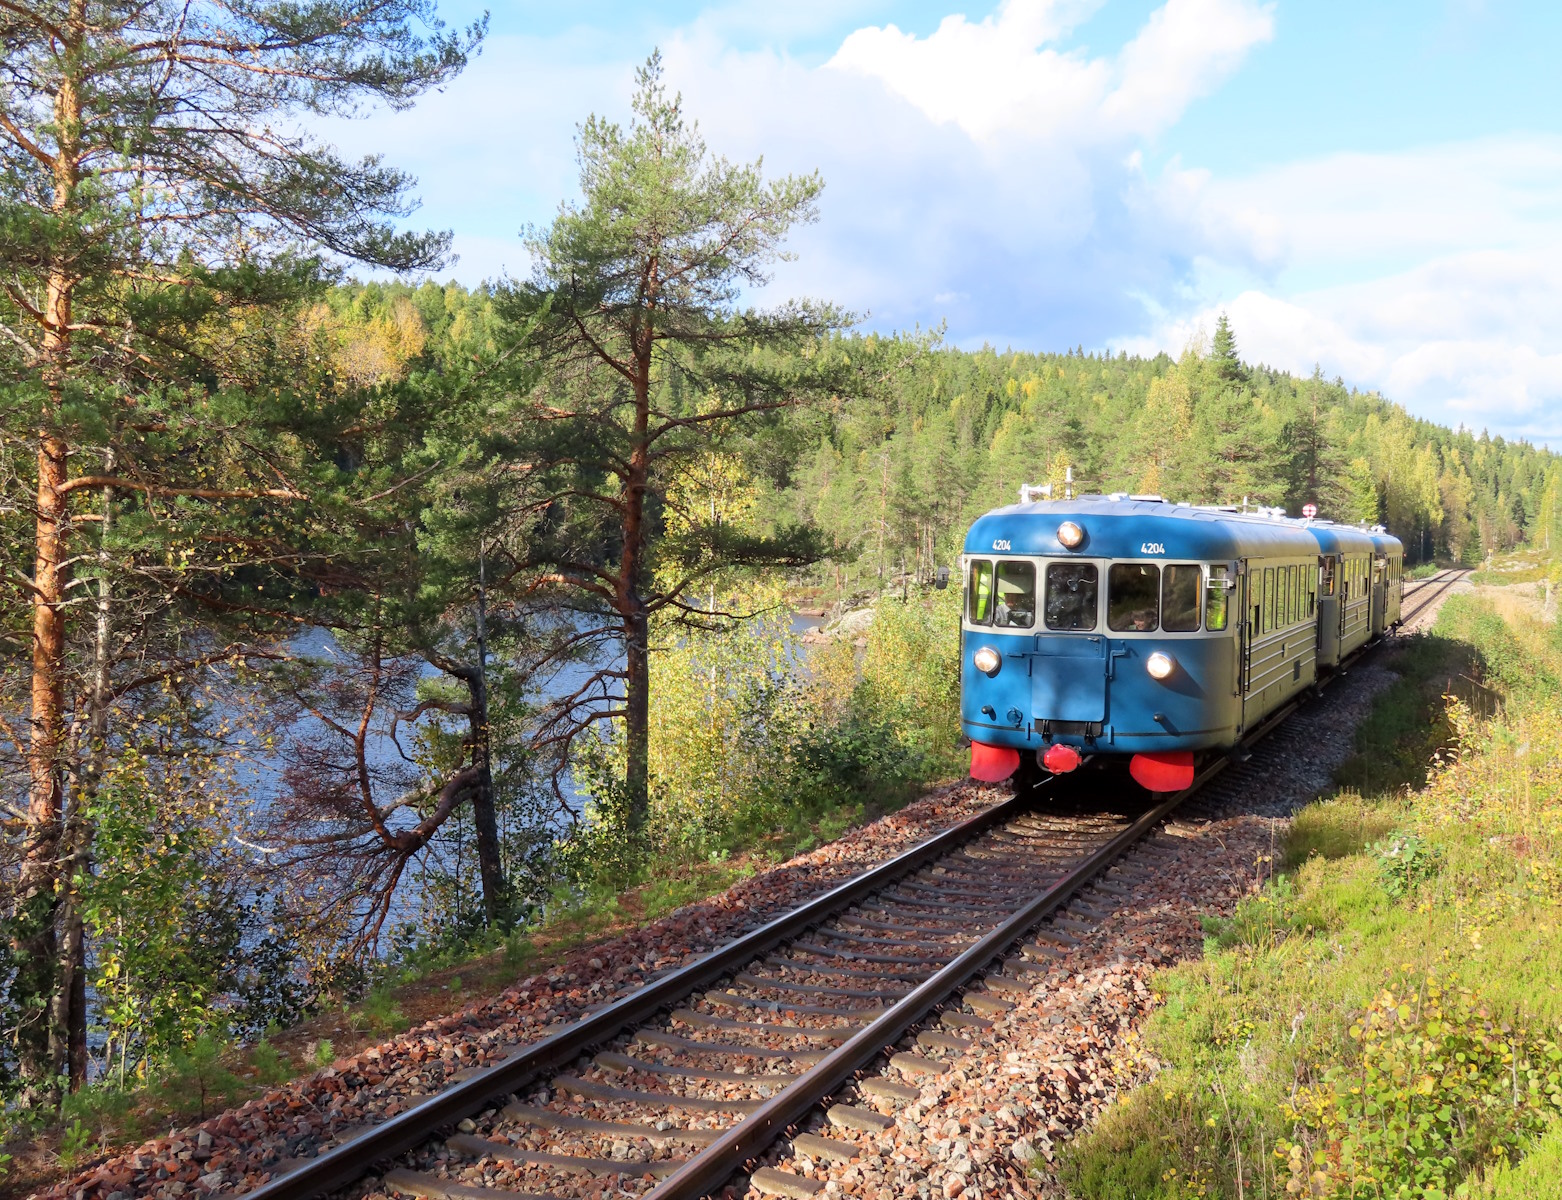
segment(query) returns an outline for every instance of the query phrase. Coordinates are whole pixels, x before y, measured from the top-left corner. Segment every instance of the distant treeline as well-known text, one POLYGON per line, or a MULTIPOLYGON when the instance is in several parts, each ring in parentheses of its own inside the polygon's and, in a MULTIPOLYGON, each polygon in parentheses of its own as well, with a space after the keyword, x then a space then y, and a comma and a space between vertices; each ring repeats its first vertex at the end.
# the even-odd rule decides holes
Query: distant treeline
MULTIPOLYGON (((869 574, 882 581, 907 570, 925 575, 957 557, 965 527, 981 512, 1016 499, 1019 485, 1053 483, 1060 497, 1070 468, 1076 492, 1155 494, 1190 503, 1278 505, 1297 516, 1309 501, 1333 521, 1382 523, 1405 541, 1410 558, 1472 561, 1531 539, 1543 518, 1555 521, 1561 486, 1556 455, 1532 445, 1413 418, 1399 405, 1316 372, 1307 378, 1240 361, 1234 332, 1222 317, 1209 344, 1190 346, 1180 357, 952 349, 936 335, 841 335, 833 346, 856 366, 857 391, 828 405, 796 409, 749 458, 773 520, 800 520, 824 533, 831 553, 824 574, 838 584, 869 574)), ((338 287, 316 314, 335 330, 341 372, 359 382, 419 367, 427 369, 493 350, 494 321, 488 291, 430 282, 420 286, 368 284, 338 287)))

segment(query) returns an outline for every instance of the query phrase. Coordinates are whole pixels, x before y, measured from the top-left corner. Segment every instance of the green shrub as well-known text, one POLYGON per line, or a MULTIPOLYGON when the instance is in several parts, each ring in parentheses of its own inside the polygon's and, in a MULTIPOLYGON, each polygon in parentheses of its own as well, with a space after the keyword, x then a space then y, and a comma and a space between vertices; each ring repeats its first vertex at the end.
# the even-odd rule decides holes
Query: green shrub
POLYGON ((225 1045, 208 1031, 202 1034, 185 1047, 173 1052, 158 1085, 160 1097, 171 1113, 194 1114, 203 1121, 211 1113, 230 1106, 245 1090, 246 1084, 224 1065, 225 1045))
POLYGON ((1496 1023, 1469 989, 1447 991, 1431 976, 1418 987, 1386 988, 1348 1031, 1355 1049, 1313 1069, 1318 1082, 1300 1088, 1285 1110, 1300 1132, 1296 1140, 1282 1140, 1276 1149, 1294 1193, 1350 1197, 1444 1197, 1475 1165, 1514 1155, 1562 1109, 1562 1051, 1557 1045, 1496 1023))
POLYGON ((282 1082, 292 1077, 293 1071, 290 1061, 267 1040, 263 1038, 250 1051, 250 1061, 256 1072, 257 1079, 263 1084, 273 1084, 282 1082))
POLYGON ((1401 898, 1415 891, 1422 882, 1436 875, 1440 867, 1442 855, 1436 848, 1414 833, 1399 832, 1367 848, 1379 866, 1384 889, 1392 898, 1401 898))
POLYGON ((85 1161, 94 1156, 98 1149, 98 1133, 78 1118, 71 1119, 62 1133, 58 1153, 60 1164, 68 1171, 73 1171, 85 1161))

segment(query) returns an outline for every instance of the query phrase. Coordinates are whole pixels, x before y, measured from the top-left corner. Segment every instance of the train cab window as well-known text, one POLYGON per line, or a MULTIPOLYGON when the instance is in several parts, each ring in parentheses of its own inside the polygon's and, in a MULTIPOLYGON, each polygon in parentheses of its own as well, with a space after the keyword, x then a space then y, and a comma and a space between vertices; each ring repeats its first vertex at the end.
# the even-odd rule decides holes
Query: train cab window
POLYGON ((1092 631, 1097 627, 1098 610, 1099 573, 1095 564, 1059 561, 1048 565, 1045 574, 1045 625, 1051 631, 1092 631))
POLYGON ((1197 564, 1166 566, 1163 576, 1161 616, 1161 628, 1168 632, 1193 632, 1200 627, 1200 597, 1202 581, 1202 569, 1197 564))
POLYGON ((1160 567, 1151 563, 1128 562, 1113 564, 1109 571, 1108 625, 1111 630, 1121 632, 1131 631, 1142 632, 1155 631, 1158 626, 1160 579, 1160 567))
POLYGON ((987 625, 991 620, 992 580, 993 570, 991 562, 983 560, 971 562, 968 589, 968 619, 972 624, 987 625))
POLYGON ((1036 604, 1036 577, 1034 565, 1027 562, 999 561, 997 565, 993 623, 995 627, 1029 629, 1034 623, 1036 604))
POLYGON ((1206 628, 1211 631, 1222 631, 1227 628, 1230 585, 1228 577, 1228 568, 1224 566, 1211 566, 1209 575, 1206 620, 1206 628))

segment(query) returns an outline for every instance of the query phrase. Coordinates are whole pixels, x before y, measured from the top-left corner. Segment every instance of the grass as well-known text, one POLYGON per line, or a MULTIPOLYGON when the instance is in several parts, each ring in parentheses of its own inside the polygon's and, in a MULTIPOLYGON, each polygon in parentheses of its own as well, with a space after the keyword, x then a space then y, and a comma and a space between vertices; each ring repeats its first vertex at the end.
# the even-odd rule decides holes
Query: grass
POLYGON ((1562 661, 1562 635, 1556 627, 1468 596, 1449 600, 1432 636, 1415 639, 1392 660, 1399 677, 1358 732, 1357 754, 1340 769, 1340 791, 1296 816, 1272 883, 1227 920, 1206 919, 1206 955, 1157 978, 1161 1005, 1146 1029, 1149 1047, 1168 1067, 1063 1151, 1059 1177, 1072 1196, 1118 1200, 1180 1200, 1188 1196, 1439 1196, 1452 1193, 1492 1198, 1562 1195, 1562 1131, 1544 1117, 1562 1111, 1562 984, 1562 661), (1441 1057, 1422 1054, 1445 1043, 1456 1047, 1441 1057), (1464 1061, 1466 1078, 1438 1064, 1464 1061))

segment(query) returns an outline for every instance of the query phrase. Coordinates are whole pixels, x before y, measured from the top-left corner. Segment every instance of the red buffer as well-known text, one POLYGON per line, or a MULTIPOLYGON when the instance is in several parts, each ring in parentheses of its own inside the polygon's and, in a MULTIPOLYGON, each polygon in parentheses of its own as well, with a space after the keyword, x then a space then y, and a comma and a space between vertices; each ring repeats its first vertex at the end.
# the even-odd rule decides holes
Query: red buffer
POLYGON ((1048 747, 1041 759, 1042 765, 1053 774, 1067 773, 1077 768, 1081 762, 1081 756, 1074 747, 1061 744, 1055 744, 1048 747))
POLYGON ((974 741, 971 744, 971 776, 980 781, 992 783, 1000 782, 1010 777, 1020 765, 1020 753, 1016 749, 994 746, 974 741))
POLYGON ((1195 775, 1193 755, 1191 751, 1136 753, 1130 761, 1130 774, 1140 785, 1153 792, 1176 792, 1191 786, 1195 775))

